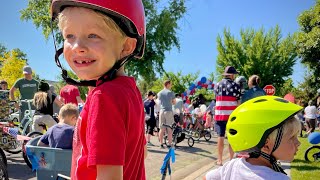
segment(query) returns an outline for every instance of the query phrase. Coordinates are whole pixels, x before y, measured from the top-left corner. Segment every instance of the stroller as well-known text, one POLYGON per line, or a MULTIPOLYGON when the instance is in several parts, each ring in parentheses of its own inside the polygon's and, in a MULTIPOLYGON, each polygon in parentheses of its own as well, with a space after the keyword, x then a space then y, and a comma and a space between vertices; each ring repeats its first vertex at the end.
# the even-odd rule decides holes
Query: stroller
MULTIPOLYGON (((180 112, 179 110, 175 110, 174 118, 174 122, 172 126, 168 126, 169 129, 170 127, 173 131, 172 139, 174 147, 176 147, 177 144, 183 141, 186 137, 185 131, 184 133, 182 129, 178 124, 180 119, 179 114, 180 116, 180 112)), ((189 138, 188 136, 188 143, 189 147, 193 147, 194 143, 194 139, 190 136, 189 138)), ((164 141, 167 146, 170 146, 169 142, 168 144, 168 140, 167 133, 164 137, 164 141)))
POLYGON ((199 108, 196 108, 193 113, 193 123, 189 123, 187 127, 187 132, 197 140, 199 141, 201 137, 204 137, 205 140, 208 141, 211 139, 211 135, 210 131, 206 130, 204 125, 205 123, 203 120, 203 114, 200 110, 199 108))

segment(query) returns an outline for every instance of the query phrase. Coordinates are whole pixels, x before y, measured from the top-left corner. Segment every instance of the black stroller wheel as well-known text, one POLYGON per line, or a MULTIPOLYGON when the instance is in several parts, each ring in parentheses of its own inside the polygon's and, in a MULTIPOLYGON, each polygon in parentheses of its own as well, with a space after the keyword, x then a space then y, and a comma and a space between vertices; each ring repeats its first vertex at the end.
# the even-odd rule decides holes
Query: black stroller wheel
POLYGON ((316 162, 318 159, 320 151, 320 146, 311 146, 313 147, 309 147, 305 152, 305 160, 311 162, 316 162))
POLYGON ((205 140, 208 141, 211 139, 211 133, 208 131, 206 131, 204 137, 205 140))
POLYGON ((194 139, 191 137, 188 138, 188 143, 189 147, 193 147, 194 143, 194 139))

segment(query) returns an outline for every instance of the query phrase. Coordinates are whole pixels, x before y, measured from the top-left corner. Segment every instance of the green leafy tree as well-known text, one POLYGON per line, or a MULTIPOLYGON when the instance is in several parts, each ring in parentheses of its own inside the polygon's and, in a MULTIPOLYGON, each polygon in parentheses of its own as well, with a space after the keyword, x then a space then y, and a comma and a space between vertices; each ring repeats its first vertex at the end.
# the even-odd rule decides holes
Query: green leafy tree
MULTIPOLYGON (((7 52, 7 48, 3 45, 0 43, 0 57, 3 57, 5 55, 3 54, 7 52)), ((1 66, 1 61, 0 64, 1 66)))
MULTIPOLYGON (((257 31, 252 29, 240 30, 240 39, 236 39, 227 29, 224 30, 223 37, 218 36, 217 41, 218 56, 217 59, 217 71, 221 74, 226 66, 230 65, 235 67, 241 74, 247 78, 255 73, 260 76, 262 81, 261 86, 272 84, 278 89, 284 84, 286 79, 292 74, 294 65, 297 58, 296 48, 293 37, 289 35, 285 38, 282 38, 280 28, 277 26, 271 29, 266 33, 263 28, 257 31)), ((275 93, 278 94, 279 90, 275 93)))
POLYGON ((180 71, 176 73, 176 74, 172 72, 167 72, 163 77, 158 79, 153 82, 151 87, 150 89, 155 92, 158 92, 162 90, 163 88, 163 82, 166 80, 171 80, 172 84, 172 91, 176 93, 180 93, 180 94, 186 91, 186 90, 190 85, 193 82, 198 78, 199 74, 199 72, 195 73, 190 73, 186 75, 183 75, 181 71, 180 71))
POLYGON ((316 90, 320 88, 320 29, 320 0, 317 0, 315 5, 311 9, 307 10, 300 14, 298 18, 298 22, 300 26, 300 31, 296 33, 295 39, 296 39, 298 55, 301 57, 301 62, 307 66, 309 72, 306 74, 305 81, 301 84, 300 88, 302 88, 306 92, 305 97, 311 98, 316 95, 316 90))
POLYGON ((306 102, 307 102, 312 99, 316 97, 316 84, 314 87, 313 85, 316 80, 317 77, 314 76, 312 72, 309 71, 305 74, 303 82, 299 84, 299 85, 296 92, 297 97, 299 97, 305 101, 306 102))
POLYGON ((4 63, 3 64, 1 68, 0 66, 0 79, 3 79, 7 81, 8 83, 8 87, 11 88, 16 80, 23 77, 22 68, 26 65, 26 61, 22 59, 19 59, 19 52, 14 51, 16 50, 11 50, 11 51, 4 53, 3 57, 0 57, 0 61, 4 63))
POLYGON ((27 56, 27 54, 26 54, 21 50, 18 48, 13 49, 14 53, 15 52, 18 59, 25 60, 27 62, 28 61, 27 56))
MULTIPOLYGON (((165 4, 161 1, 157 0, 143 0, 145 9, 147 28, 146 27, 147 35, 145 54, 142 60, 134 60, 127 64, 126 66, 128 74, 138 77, 143 77, 145 80, 150 81, 154 80, 155 72, 164 73, 163 64, 165 57, 165 52, 170 51, 173 47, 180 48, 179 40, 177 36, 177 31, 179 30, 178 21, 182 18, 186 11, 185 0, 168 0, 165 4)), ((21 11, 21 20, 32 20, 36 28, 41 28, 46 39, 48 39, 51 32, 51 20, 49 12, 50 8, 50 0, 29 0, 28 7, 22 10, 21 11)), ((57 23, 53 23, 53 27, 58 44, 62 44, 62 39, 57 27, 57 23)))
POLYGON ((288 78, 283 85, 279 90, 279 91, 278 95, 282 97, 284 97, 286 94, 291 93, 295 93, 296 89, 293 84, 293 80, 290 78, 288 78))

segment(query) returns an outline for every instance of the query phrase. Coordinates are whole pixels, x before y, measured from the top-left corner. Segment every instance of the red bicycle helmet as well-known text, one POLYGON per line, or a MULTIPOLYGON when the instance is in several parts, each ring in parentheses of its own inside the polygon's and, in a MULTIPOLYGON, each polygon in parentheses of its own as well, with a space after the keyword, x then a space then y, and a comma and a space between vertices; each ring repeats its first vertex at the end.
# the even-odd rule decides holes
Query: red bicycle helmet
POLYGON ((72 6, 88 8, 94 10, 98 11, 106 15, 114 20, 115 22, 123 31, 128 37, 135 38, 137 39, 137 44, 135 49, 133 53, 136 58, 142 58, 144 51, 146 38, 146 34, 145 17, 144 8, 141 0, 53 0, 51 6, 51 10, 52 20, 55 20, 58 15, 65 7, 72 6))

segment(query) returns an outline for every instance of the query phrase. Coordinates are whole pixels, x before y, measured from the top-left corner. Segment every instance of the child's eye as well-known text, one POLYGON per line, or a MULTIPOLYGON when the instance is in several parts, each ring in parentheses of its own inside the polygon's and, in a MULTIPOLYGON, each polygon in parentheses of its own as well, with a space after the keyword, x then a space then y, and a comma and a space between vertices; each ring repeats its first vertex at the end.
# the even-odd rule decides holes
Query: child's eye
POLYGON ((98 38, 99 36, 95 34, 90 34, 89 33, 88 38, 98 38))
POLYGON ((70 34, 68 34, 64 37, 67 39, 75 38, 74 37, 74 35, 70 34))

